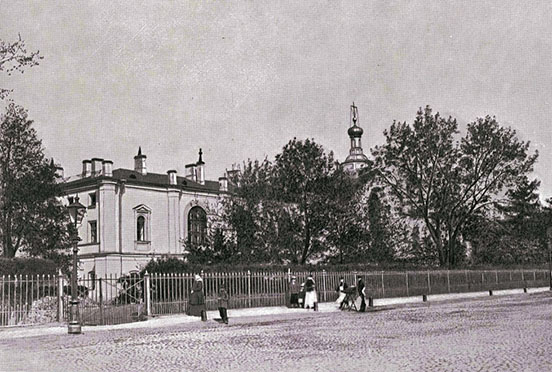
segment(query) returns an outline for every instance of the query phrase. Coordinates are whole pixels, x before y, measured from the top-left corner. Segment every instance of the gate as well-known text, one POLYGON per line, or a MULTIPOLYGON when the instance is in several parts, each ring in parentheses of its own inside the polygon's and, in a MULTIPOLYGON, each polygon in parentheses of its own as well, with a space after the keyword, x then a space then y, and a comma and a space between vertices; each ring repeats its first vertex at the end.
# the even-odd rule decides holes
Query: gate
POLYGON ((138 272, 132 272, 126 275, 118 277, 112 276, 107 276, 103 278, 91 278, 79 280, 79 308, 82 325, 105 325, 127 323, 139 320, 145 318, 144 294, 145 290, 144 286, 145 282, 138 272))

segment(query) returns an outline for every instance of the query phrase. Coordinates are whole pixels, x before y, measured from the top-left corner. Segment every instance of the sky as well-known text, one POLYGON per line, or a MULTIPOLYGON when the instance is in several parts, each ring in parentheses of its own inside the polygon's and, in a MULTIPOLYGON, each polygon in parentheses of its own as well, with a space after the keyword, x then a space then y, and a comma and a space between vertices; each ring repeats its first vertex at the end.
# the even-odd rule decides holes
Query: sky
POLYGON ((257 1, 192 2, 178 1, 61 1, 33 2, 0 0, 0 39, 10 41, 21 35, 30 50, 39 50, 44 57, 40 65, 15 76, 0 75, 0 86, 14 90, 10 97, 29 111, 48 155, 64 166, 66 176, 81 172, 82 160, 96 157, 113 160, 115 168, 132 168, 139 145, 147 156, 148 171, 161 173, 173 168, 183 175, 186 164, 197 161, 199 148, 203 149, 207 179, 217 180, 226 169, 247 159, 272 159, 292 137, 313 139, 343 162, 349 151, 349 107, 354 100, 359 110, 359 125, 364 128, 363 145, 365 152, 384 141, 383 132, 394 120, 412 122, 418 108, 429 104, 435 111, 456 117, 461 127, 481 116, 494 115, 501 124, 515 129, 522 140, 531 142, 531 151, 539 150, 539 159, 532 176, 541 180, 541 198, 552 197, 552 134, 552 5, 546 1, 523 2, 515 1, 257 1))

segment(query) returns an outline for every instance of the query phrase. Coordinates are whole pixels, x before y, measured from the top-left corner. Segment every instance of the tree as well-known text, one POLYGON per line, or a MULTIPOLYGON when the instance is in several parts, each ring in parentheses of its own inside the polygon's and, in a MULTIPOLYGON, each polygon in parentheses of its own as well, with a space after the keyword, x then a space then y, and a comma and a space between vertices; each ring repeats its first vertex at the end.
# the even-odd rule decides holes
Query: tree
POLYGON ((406 216, 422 221, 427 229, 439 259, 439 265, 453 267, 463 259, 461 239, 464 228, 471 216, 490 207, 505 190, 515 187, 531 169, 537 158, 537 153, 529 156, 528 151, 529 144, 518 140, 514 130, 500 126, 494 117, 480 118, 467 125, 467 133, 459 142, 454 140, 458 133, 457 121, 451 118, 445 119, 434 113, 427 106, 424 110, 420 109, 412 125, 405 123, 393 123, 389 129, 384 132, 386 144, 376 147, 373 153, 381 182, 387 186, 392 194, 405 205, 403 212, 406 216))
POLYGON ((329 243, 330 255, 330 260, 335 261, 341 264, 356 261, 360 258, 366 258, 368 235, 367 227, 368 223, 366 216, 360 208, 358 208, 362 194, 364 184, 357 178, 352 177, 342 169, 338 167, 328 179, 328 189, 326 193, 328 197, 326 201, 327 205, 328 217, 325 229, 325 240, 329 243))
POLYGON ((237 259, 243 263, 268 262, 278 260, 277 250, 279 237, 278 222, 281 216, 286 212, 284 206, 274 198, 273 191, 270 186, 272 174, 272 164, 266 160, 261 162, 249 160, 243 167, 243 171, 231 177, 230 182, 238 187, 233 187, 233 191, 224 201, 224 220, 226 224, 234 233, 237 259))
MULTIPOLYGON (((35 66, 39 64, 39 60, 43 58, 39 53, 39 51, 33 52, 28 52, 25 43, 19 34, 18 40, 14 42, 6 42, 0 39, 0 72, 6 71, 10 75, 14 72, 24 73, 25 68, 35 66)), ((0 99, 5 98, 12 90, 0 88, 0 99)))
POLYGON ((323 245, 323 237, 325 228, 327 224, 329 215, 326 201, 335 195, 329 195, 331 181, 330 177, 335 168, 333 153, 326 154, 322 146, 311 140, 300 141, 295 138, 285 145, 281 153, 275 156, 272 184, 278 200, 297 207, 297 213, 293 216, 300 221, 302 249, 297 259, 298 263, 303 264, 316 253, 320 252, 323 245))
POLYGON ((506 200, 497 205, 497 209, 494 215, 487 216, 479 214, 471 218, 467 225, 465 238, 472 246, 472 260, 476 263, 539 263, 547 261, 547 240, 546 236, 547 218, 547 209, 541 205, 537 191, 540 184, 538 180, 531 181, 525 176, 514 188, 506 191, 506 200))
POLYGON ((341 239, 328 234, 328 230, 335 231, 340 229, 330 217, 342 213, 335 209, 340 199, 336 187, 344 182, 344 178, 337 175, 332 153, 326 154, 321 146, 311 140, 299 141, 295 138, 285 145, 280 154, 276 155, 274 163, 267 161, 250 161, 244 164, 244 171, 230 181, 237 186, 225 202, 225 220, 234 233, 237 251, 244 263, 256 262, 305 263, 309 259, 320 258, 328 252, 329 246, 341 239))
POLYGON ((369 225, 369 231, 370 251, 369 257, 372 262, 391 262, 394 258, 394 244, 393 227, 391 219, 390 206, 382 200, 382 189, 375 187, 371 189, 368 197, 367 206, 369 225))
POLYGON ((25 109, 12 103, 8 105, 5 112, 0 118, 0 232, 3 256, 8 257, 14 257, 19 250, 26 250, 30 255, 48 257, 57 256, 59 250, 69 246, 68 235, 68 217, 57 198, 61 191, 56 181, 55 166, 44 157, 41 141, 39 140, 25 109))

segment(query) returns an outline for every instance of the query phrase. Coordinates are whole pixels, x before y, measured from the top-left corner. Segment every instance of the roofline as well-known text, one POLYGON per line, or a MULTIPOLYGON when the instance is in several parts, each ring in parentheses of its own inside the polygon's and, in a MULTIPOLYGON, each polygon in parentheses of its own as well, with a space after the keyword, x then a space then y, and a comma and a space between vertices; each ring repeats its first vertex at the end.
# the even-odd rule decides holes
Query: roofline
MULTIPOLYGON (((132 185, 143 186, 157 187, 169 190, 170 189, 177 189, 183 191, 194 191, 213 194, 226 194, 230 192, 226 191, 214 190, 195 186, 178 184, 174 185, 167 183, 161 183, 145 182, 134 179, 122 179, 100 175, 95 177, 89 177, 60 184, 63 193, 70 189, 89 186, 95 186, 105 181, 111 181, 118 184, 123 183, 132 185)), ((211 182, 218 183, 218 181, 214 181, 208 180, 211 182)))

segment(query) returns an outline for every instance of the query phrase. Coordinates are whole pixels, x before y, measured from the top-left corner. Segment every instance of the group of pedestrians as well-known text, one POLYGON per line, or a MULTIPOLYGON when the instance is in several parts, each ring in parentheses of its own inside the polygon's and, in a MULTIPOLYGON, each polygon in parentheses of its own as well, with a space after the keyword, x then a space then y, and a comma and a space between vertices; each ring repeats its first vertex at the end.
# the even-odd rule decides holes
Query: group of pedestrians
MULTIPOLYGON (((187 315, 194 316, 199 316, 203 321, 207 320, 205 296, 204 293, 203 280, 200 275, 195 275, 194 282, 191 289, 188 304, 187 315)), ((225 283, 220 283, 218 295, 218 308, 221 322, 228 324, 228 314, 227 310, 229 305, 229 294, 227 289, 225 283)))
MULTIPOLYGON (((318 298, 316 288, 316 284, 311 273, 306 279, 305 282, 299 285, 295 276, 292 277, 289 287, 288 307, 299 307, 316 310, 318 309, 318 298)), ((200 275, 195 275, 194 282, 191 289, 188 304, 187 315, 201 317, 202 321, 207 321, 206 304, 204 292, 203 280, 200 275)), ((224 282, 220 284, 218 294, 218 308, 221 322, 228 324, 228 319, 229 293, 224 282)), ((340 294, 336 301, 339 305, 339 309, 344 309, 350 299, 347 296, 347 289, 351 289, 342 276, 338 285, 335 291, 340 294)), ((356 287, 354 290, 361 299, 361 303, 358 310, 363 313, 366 309, 365 296, 365 285, 361 276, 358 276, 356 287)))
MULTIPOLYGON (((290 307, 301 307, 307 309, 312 309, 317 310, 318 299, 315 282, 311 273, 304 282, 300 286, 295 276, 291 276, 291 281, 289 286, 288 305, 290 307)), ((348 299, 346 291, 350 288, 345 281, 342 276, 336 290, 339 295, 336 301, 340 310, 344 309, 347 304, 348 299)), ((358 310, 361 312, 365 312, 366 308, 365 295, 365 285, 362 277, 358 275, 356 287, 354 290, 361 300, 361 302, 358 310)))
MULTIPOLYGON (((347 294, 346 292, 349 287, 345 281, 344 277, 340 277, 340 281, 336 289, 339 294, 338 298, 335 302, 339 304, 340 311, 346 307, 351 305, 346 302, 351 298, 347 298, 347 294)), ((355 289, 356 293, 355 297, 360 297, 361 301, 358 311, 365 312, 366 308, 365 296, 365 285, 362 277, 358 275, 357 280, 357 284, 355 289)))

